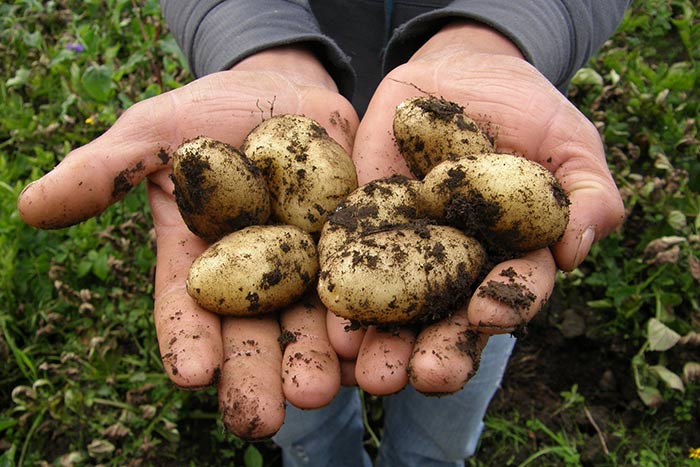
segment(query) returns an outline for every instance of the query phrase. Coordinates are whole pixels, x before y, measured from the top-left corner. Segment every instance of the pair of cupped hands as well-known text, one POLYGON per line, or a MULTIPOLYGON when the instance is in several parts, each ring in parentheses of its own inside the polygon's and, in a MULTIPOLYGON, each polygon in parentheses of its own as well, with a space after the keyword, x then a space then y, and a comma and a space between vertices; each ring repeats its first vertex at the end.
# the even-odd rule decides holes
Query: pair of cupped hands
POLYGON ((379 85, 361 122, 350 103, 338 93, 336 85, 315 56, 302 47, 288 46, 263 51, 240 62, 230 70, 206 76, 183 87, 131 106, 105 134, 68 154, 55 169, 27 187, 18 200, 20 214, 27 223, 42 228, 61 228, 94 217, 125 194, 115 187, 115 179, 126 179, 134 186, 145 178, 157 240, 154 317, 164 367, 171 380, 181 388, 196 389, 217 384, 223 422, 234 433, 249 440, 273 435, 283 423, 285 401, 305 410, 329 404, 341 385, 357 385, 373 395, 393 394, 409 384, 426 393, 449 393, 460 389, 475 372, 479 353, 492 333, 511 332, 526 323, 542 306, 552 291, 557 268, 568 271, 577 267, 595 242, 620 224, 624 207, 607 166, 598 130, 500 33, 473 23, 447 25, 420 48, 408 62, 394 69, 379 85), (570 196, 570 223, 559 243, 496 266, 484 280, 507 281, 499 272, 512 266, 516 279, 537 296, 529 309, 518 313, 491 298, 474 295, 467 307, 417 333, 409 328, 390 332, 374 328, 347 330, 348 322, 328 312, 313 294, 278 314, 256 318, 222 318, 197 306, 184 289, 190 264, 208 245, 186 228, 174 200, 170 164, 163 159, 163 148, 170 154, 183 141, 203 134, 238 147, 248 132, 261 121, 261 108, 267 106, 275 114, 302 114, 318 121, 353 157, 360 184, 396 173, 409 175, 392 136, 393 111, 402 100, 425 92, 462 104, 470 116, 495 132, 498 151, 520 154, 550 169, 570 196), (477 332, 471 351, 465 352, 463 345, 466 333, 477 332), (280 335, 294 336, 281 346, 280 335))

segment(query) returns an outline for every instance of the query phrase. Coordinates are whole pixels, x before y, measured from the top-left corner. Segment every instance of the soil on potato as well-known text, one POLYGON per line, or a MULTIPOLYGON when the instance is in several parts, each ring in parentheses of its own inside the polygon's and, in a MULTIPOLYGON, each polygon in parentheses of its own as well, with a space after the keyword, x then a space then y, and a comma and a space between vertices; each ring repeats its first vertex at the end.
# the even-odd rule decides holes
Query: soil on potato
POLYGON ((415 101, 416 106, 422 109, 427 114, 434 119, 447 122, 454 121, 460 129, 477 132, 481 131, 477 125, 473 121, 465 119, 464 112, 464 107, 460 105, 441 98, 433 98, 431 99, 419 99, 415 101))
POLYGON ((177 182, 175 186, 174 196, 175 194, 177 204, 180 210, 188 214, 199 214, 202 207, 210 197, 212 192, 212 188, 204 188, 204 183, 206 179, 205 174, 211 167, 207 159, 199 157, 194 153, 187 153, 182 162, 181 171, 187 183, 189 197, 184 196, 177 188, 177 182))

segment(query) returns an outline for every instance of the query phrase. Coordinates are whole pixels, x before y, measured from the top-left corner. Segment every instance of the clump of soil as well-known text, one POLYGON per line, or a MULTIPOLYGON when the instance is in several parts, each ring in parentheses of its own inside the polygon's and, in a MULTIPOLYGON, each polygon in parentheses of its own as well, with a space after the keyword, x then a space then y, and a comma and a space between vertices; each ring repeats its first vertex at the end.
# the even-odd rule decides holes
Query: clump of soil
POLYGON ((443 98, 433 99, 417 100, 416 105, 433 118, 439 120, 448 122, 454 120, 460 129, 472 131, 476 132, 480 130, 476 124, 472 121, 467 121, 464 116, 464 107, 456 103, 447 100, 443 98))
POLYGON ((534 303, 537 298, 535 294, 522 284, 515 282, 504 283, 499 281, 489 280, 486 285, 479 287, 477 294, 480 297, 488 297, 510 306, 516 311, 525 311, 534 303))

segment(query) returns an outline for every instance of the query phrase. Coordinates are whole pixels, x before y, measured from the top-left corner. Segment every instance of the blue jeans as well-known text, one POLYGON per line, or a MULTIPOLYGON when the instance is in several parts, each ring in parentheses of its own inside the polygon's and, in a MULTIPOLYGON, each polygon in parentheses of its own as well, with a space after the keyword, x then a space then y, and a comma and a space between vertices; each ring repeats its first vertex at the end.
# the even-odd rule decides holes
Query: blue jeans
MULTIPOLYGON (((473 455, 484 426, 483 419, 489 404, 499 386, 515 342, 510 335, 498 335, 490 338, 483 352, 480 367, 477 373, 459 392, 444 397, 433 397, 422 395, 409 386, 399 393, 383 398, 384 410, 384 430, 376 461, 377 467, 402 467, 463 466, 465 459, 473 455)), ((284 467, 312 466, 317 467, 372 467, 372 462, 363 447, 364 428, 362 420, 362 409, 357 389, 344 387, 328 406, 314 410, 300 410, 288 404, 285 423, 272 440, 282 449, 284 467)))

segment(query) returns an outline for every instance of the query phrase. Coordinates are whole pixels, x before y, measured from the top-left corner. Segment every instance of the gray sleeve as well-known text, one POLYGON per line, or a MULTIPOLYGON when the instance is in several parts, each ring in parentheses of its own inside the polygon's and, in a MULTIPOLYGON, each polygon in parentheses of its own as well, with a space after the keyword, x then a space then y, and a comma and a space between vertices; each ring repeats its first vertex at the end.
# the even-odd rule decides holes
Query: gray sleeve
POLYGON ((343 94, 350 95, 354 86, 355 76, 348 59, 341 49, 329 38, 321 33, 319 26, 306 0, 160 0, 163 14, 172 33, 188 61, 192 73, 197 77, 227 69, 245 57, 270 47, 302 43, 308 46, 322 61, 343 94))
POLYGON ((505 35, 519 47, 524 56, 554 84, 560 89, 565 89, 573 76, 616 30, 632 0, 530 0, 526 1, 506 0, 481 1, 477 0, 455 0, 447 6, 416 17, 396 29, 386 49, 384 66, 386 71, 408 60, 415 50, 443 25, 456 18, 470 19, 487 24, 505 35))

